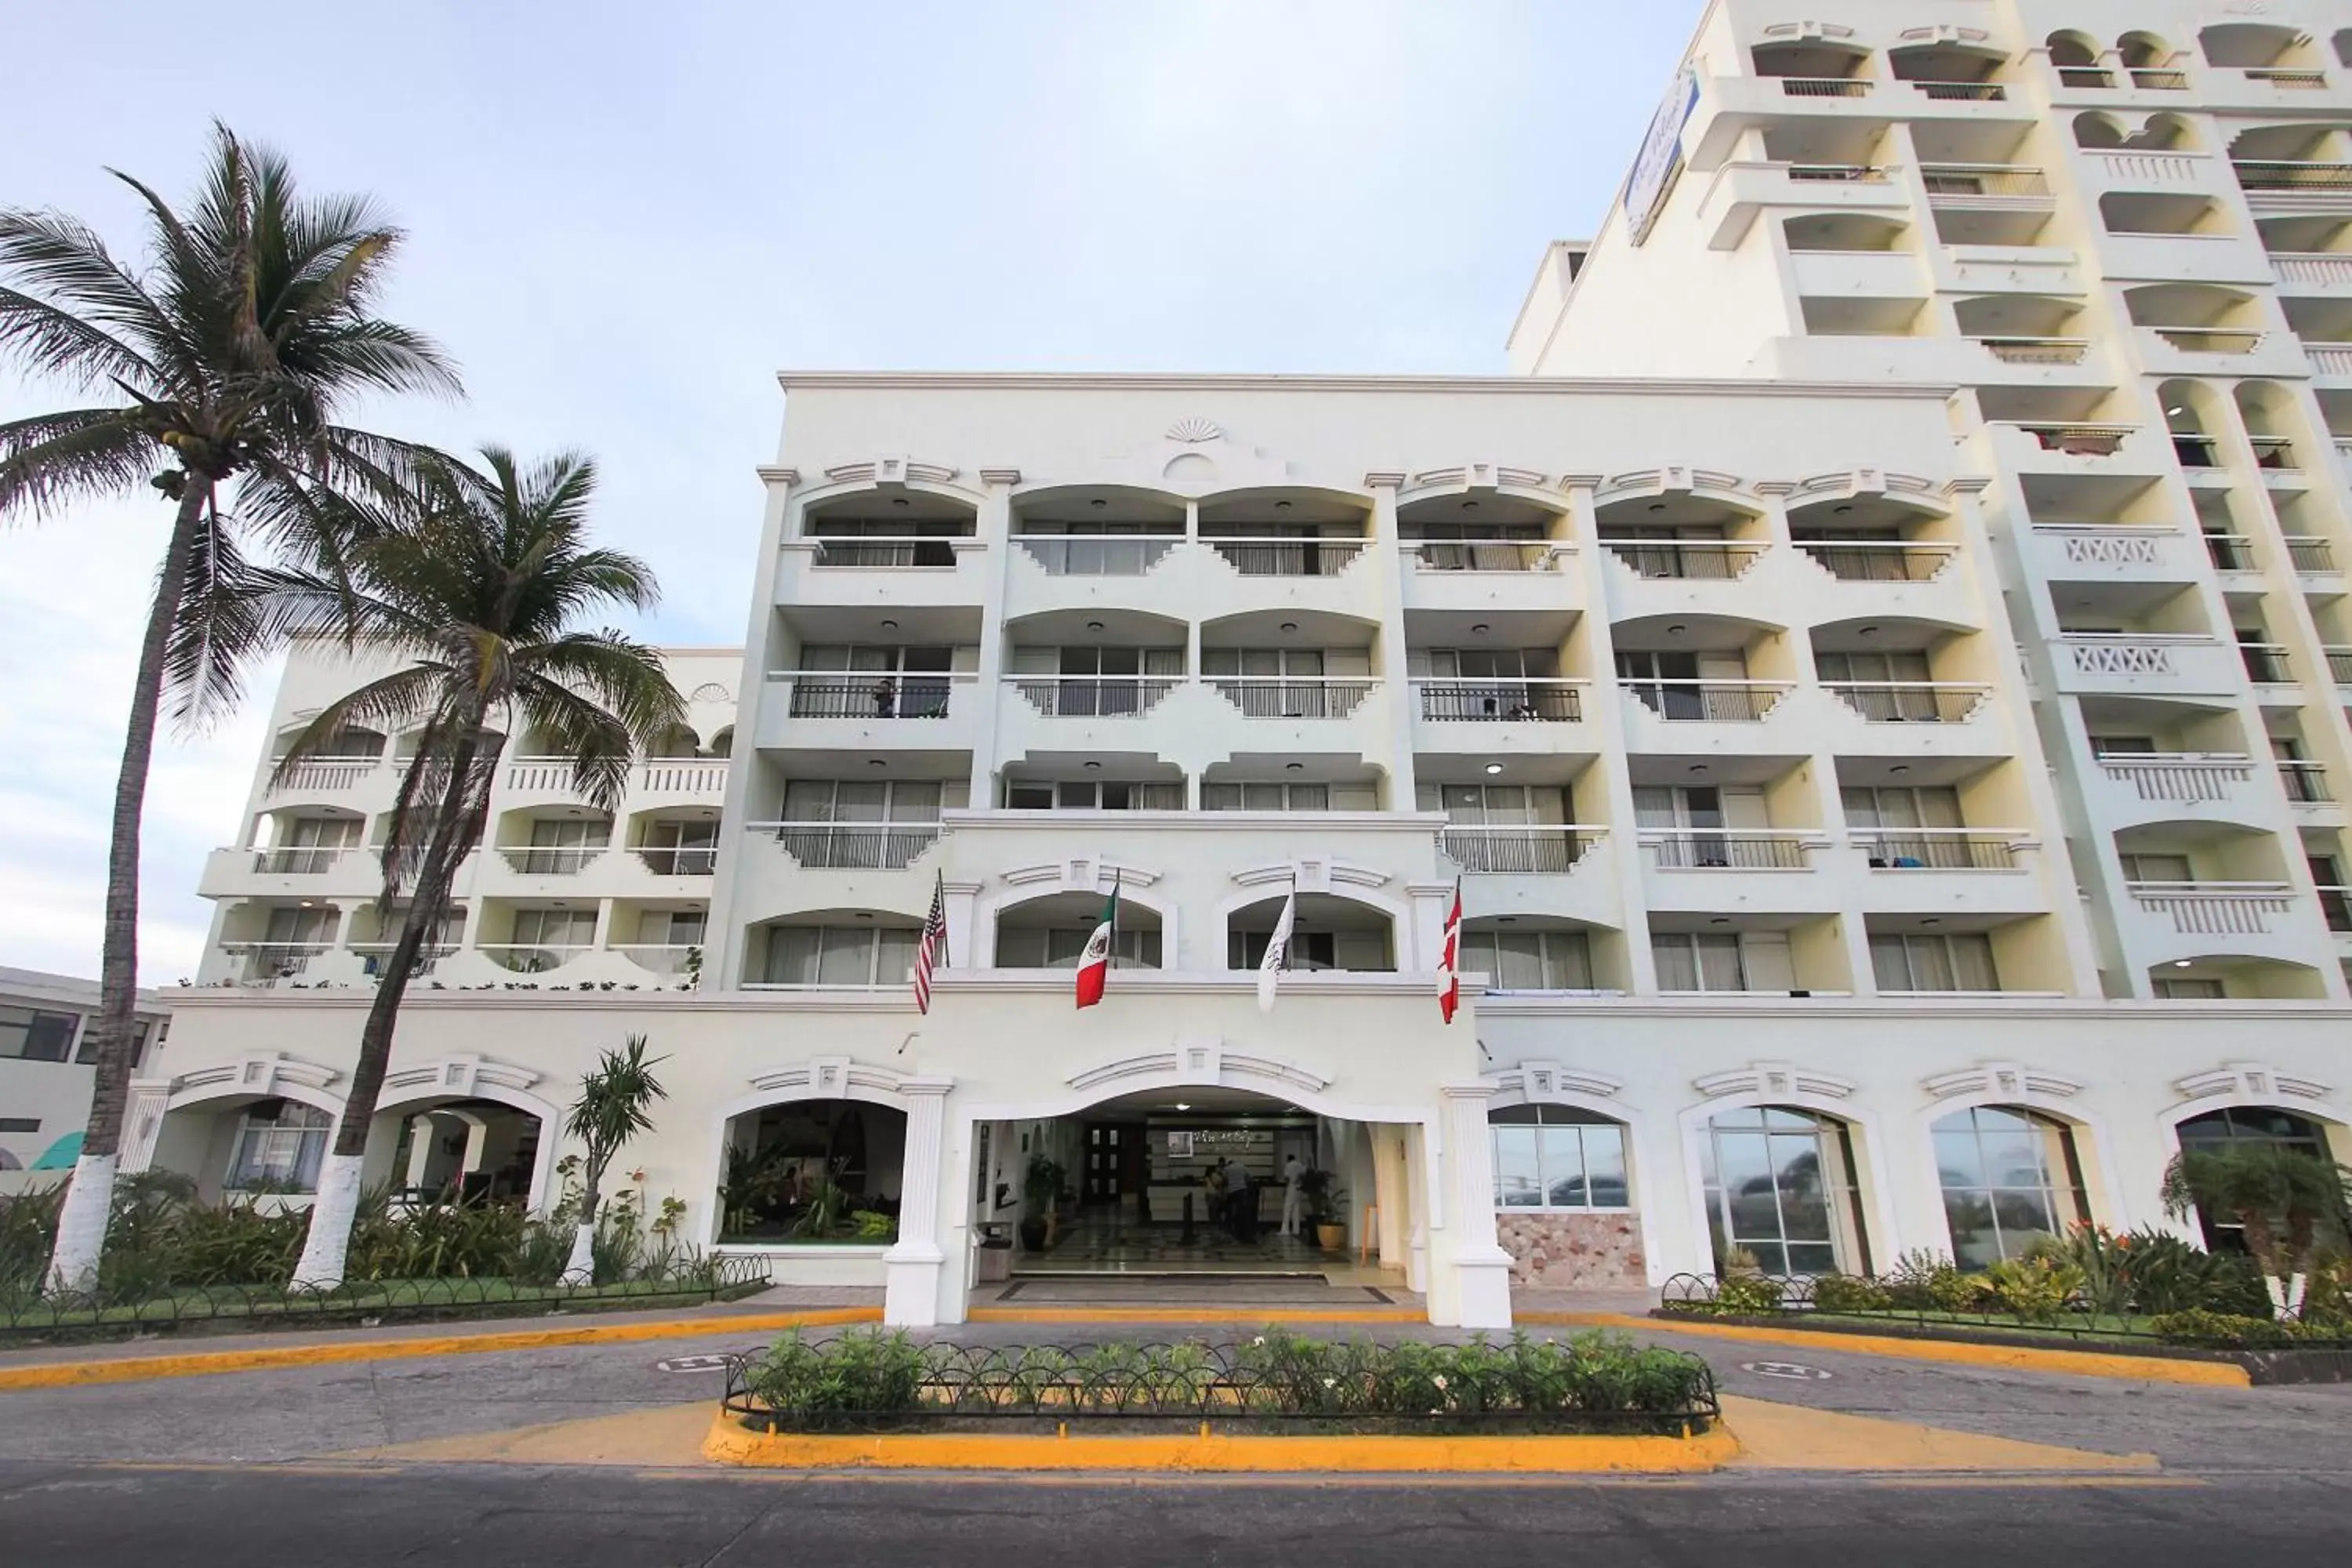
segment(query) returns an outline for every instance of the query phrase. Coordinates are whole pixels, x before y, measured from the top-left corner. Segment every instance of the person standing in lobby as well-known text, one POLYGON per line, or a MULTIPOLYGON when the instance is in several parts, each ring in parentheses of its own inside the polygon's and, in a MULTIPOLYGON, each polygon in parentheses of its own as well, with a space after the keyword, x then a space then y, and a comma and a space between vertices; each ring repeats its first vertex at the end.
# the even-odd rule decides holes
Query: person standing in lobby
POLYGON ((1283 1170, 1284 1194, 1280 1235, 1296 1237, 1301 1234, 1302 1223, 1304 1163, 1295 1152, 1285 1160, 1283 1170))

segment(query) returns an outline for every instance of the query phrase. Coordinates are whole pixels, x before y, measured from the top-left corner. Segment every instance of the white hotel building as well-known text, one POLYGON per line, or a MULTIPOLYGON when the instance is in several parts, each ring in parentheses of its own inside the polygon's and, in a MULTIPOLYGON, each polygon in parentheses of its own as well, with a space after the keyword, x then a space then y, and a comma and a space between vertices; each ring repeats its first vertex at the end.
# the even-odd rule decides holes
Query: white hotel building
MULTIPOLYGON (((1758 0, 1709 7, 1646 165, 1593 242, 1553 247, 1494 378, 787 374, 743 649, 674 656, 693 721, 604 819, 518 735, 490 828, 402 1026, 373 1166, 378 1178, 551 1195, 558 1116, 595 1051, 643 1031, 667 1059, 660 1130, 630 1151, 649 1199, 683 1198, 691 1239, 765 1253, 778 1279, 884 1286, 894 1321, 957 1321, 996 1260, 975 1244, 1018 1209, 1024 1152, 1070 1167, 1073 1238, 1014 1268, 1181 1268, 1196 1244, 1174 1222, 1209 1151, 1267 1168, 1291 1150, 1339 1172, 1357 1258, 1457 1325, 1507 1322, 1512 1290, 1639 1288, 1743 1246, 1773 1268, 1869 1271, 1916 1247, 1983 1262, 2059 1224, 2159 1224, 2158 1173, 2183 1139, 2289 1138, 2352 1156, 2347 821, 2352 553, 2352 36, 2321 5, 1856 4, 1811 21, 1758 0), (718 1195, 729 1152, 782 1140, 808 1146, 898 1225, 887 1247, 744 1234, 718 1195), (1076 946, 1116 884, 1123 959, 1098 1009, 1072 1007, 1076 946), (1448 1027, 1432 996, 1444 909, 1458 878, 1467 913, 1465 1005, 1448 1027), (951 960, 920 1016, 906 972, 936 881, 946 888, 951 960), (1295 888, 1297 967, 1261 1014, 1254 962, 1295 888)), ((239 841, 206 874, 221 911, 202 983, 179 1001, 167 1077, 136 1086, 130 1153, 222 1183, 304 1173, 339 1104, 380 943, 368 845, 389 802, 401 736, 355 736, 352 758, 255 785, 239 841)), ((278 699, 281 734, 354 675, 305 655, 278 699)), ((1258 1266, 1218 1242, 1202 1267, 1258 1266)))

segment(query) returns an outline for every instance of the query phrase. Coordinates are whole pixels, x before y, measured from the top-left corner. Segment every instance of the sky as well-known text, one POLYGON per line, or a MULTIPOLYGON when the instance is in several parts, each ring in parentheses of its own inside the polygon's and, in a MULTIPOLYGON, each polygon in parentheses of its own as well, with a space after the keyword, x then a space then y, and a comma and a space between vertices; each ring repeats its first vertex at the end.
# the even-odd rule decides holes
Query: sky
MULTIPOLYGON (((1490 374, 1545 244, 1598 229, 1697 15, 1697 3, 1597 7, 1583 0, 1118 0, 610 5, 602 0, 303 7, 213 0, 199 27, 157 0, 30 7, 12 20, 0 108, 0 206, 64 209, 134 258, 145 239, 121 168, 177 200, 192 193, 212 119, 285 153, 310 189, 373 194, 408 234, 383 312, 437 337, 464 369, 464 402, 385 401, 352 421, 441 446, 587 451, 600 462, 599 536, 653 563, 666 598, 632 630, 669 644, 732 645, 741 637, 762 495, 752 468, 774 452, 783 404, 773 373, 790 368, 1490 374)), ((0 964, 96 975, 110 801, 141 625, 168 516, 148 495, 0 528, 0 964)), ((146 809, 140 970, 149 985, 194 975, 211 911, 194 891, 206 852, 236 842, 277 675, 262 666, 236 718, 158 743, 146 809)), ((0 419, 77 405, 0 364, 0 419)))

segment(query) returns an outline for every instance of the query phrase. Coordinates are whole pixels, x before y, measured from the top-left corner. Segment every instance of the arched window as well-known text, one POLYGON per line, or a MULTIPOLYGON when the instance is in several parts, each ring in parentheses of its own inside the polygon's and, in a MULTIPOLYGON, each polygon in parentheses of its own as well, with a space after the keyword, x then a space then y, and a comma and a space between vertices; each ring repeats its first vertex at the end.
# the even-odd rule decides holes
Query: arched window
POLYGON ((2057 1235, 2088 1216, 2083 1181, 2071 1130, 2062 1123, 2015 1107, 1986 1106, 1959 1111, 1936 1121, 1931 1132, 1955 1260, 1965 1269, 1978 1269, 2000 1259, 2022 1257, 2037 1237, 2057 1235))
POLYGON ((1624 1125, 1597 1113, 1558 1104, 1528 1104, 1493 1110, 1489 1115, 1495 1169, 1495 1206, 1499 1210, 1591 1211, 1628 1209, 1631 1203, 1624 1125))
MULTIPOLYGON (((2221 1150, 2254 1144, 2267 1144, 2301 1152, 2324 1162, 2335 1159, 2323 1127, 2315 1121, 2284 1109, 2263 1106, 2224 1108, 2181 1121, 2175 1131, 2181 1151, 2221 1150)), ((2242 1225, 2200 1212, 2198 1217, 2209 1249, 2244 1251, 2242 1225)))
POLYGON ((744 1112, 728 1122, 719 1199, 721 1241, 741 1244, 861 1240, 878 1245, 893 1238, 888 1230, 854 1216, 862 1214, 896 1217, 904 1195, 906 1116, 900 1110, 869 1102, 825 1099, 784 1101, 744 1112))
POLYGON ((854 923, 772 924, 768 928, 760 983, 766 985, 867 988, 903 985, 908 982, 920 932, 918 925, 870 923, 861 920, 854 923))
POLYGON ((1734 1249, 1751 1254, 1759 1268, 1771 1274, 1868 1273, 1872 1266, 1856 1201, 1857 1182, 1851 1137, 1845 1122, 1793 1107, 1767 1106, 1719 1111, 1702 1129, 1702 1172, 1713 1251, 1718 1273, 1734 1249))
POLYGON ((224 1186, 234 1191, 313 1192, 333 1119, 322 1110, 289 1100, 256 1101, 241 1119, 234 1157, 224 1186))

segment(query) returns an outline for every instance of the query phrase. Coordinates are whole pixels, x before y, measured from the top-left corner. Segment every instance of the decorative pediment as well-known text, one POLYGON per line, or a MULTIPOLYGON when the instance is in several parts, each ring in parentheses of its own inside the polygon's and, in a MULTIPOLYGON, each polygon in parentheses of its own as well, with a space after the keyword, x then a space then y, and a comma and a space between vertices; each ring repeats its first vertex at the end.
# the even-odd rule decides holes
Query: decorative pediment
POLYGON ((1380 888, 1391 879, 1389 874, 1370 867, 1338 860, 1327 856, 1310 855, 1247 868, 1232 874, 1232 880, 1240 887, 1254 888, 1276 884, 1295 885, 1300 892, 1330 892, 1340 887, 1380 888))
POLYGON ((1293 1060, 1231 1047, 1216 1037, 1189 1037, 1177 1039, 1170 1048, 1139 1053, 1082 1070, 1066 1080, 1070 1088, 1087 1092, 1104 1089, 1114 1094, 1124 1091, 1121 1086, 1131 1082, 1137 1089, 1167 1082, 1226 1087, 1281 1096, 1286 1091, 1320 1092, 1329 1085, 1330 1078, 1293 1060))
POLYGON ((1612 1098, 1623 1089, 1622 1081, 1555 1062, 1529 1060, 1488 1077, 1499 1093, 1517 1092, 1528 1103, 1555 1103, 1577 1099, 1612 1098))
POLYGON ((1737 493, 1743 488, 1740 477, 1718 471, 1700 469, 1683 465, 1670 465, 1657 468, 1633 471, 1609 476, 1600 485, 1596 492, 1597 499, 1612 499, 1620 496, 1697 491, 1737 493))
POLYGON ((1844 25, 1808 20, 1770 24, 1762 28, 1762 36, 1777 40, 1832 38, 1837 39, 1852 38, 1854 28, 1844 25))
POLYGON ((1811 476, 1796 481, 1793 493, 1810 500, 1830 497, 1864 498, 1897 494, 1933 496, 1937 488, 1934 481, 1916 476, 1864 468, 1811 476))
POLYGON ((730 688, 720 682, 710 681, 698 684, 689 694, 689 701, 719 705, 732 704, 735 700, 733 693, 730 688))
POLYGON ((1943 1100, 1967 1095, 2073 1097, 2084 1087, 2079 1081, 2011 1062, 1989 1062, 1966 1069, 1922 1079, 1921 1085, 1933 1097, 1943 1100))
POLYGON ((387 1071, 383 1081, 385 1091, 400 1091, 403 1095, 438 1092, 459 1098, 476 1098, 484 1086, 525 1092, 542 1080, 544 1075, 512 1064, 477 1055, 455 1055, 387 1071))
POLYGON ((2251 1100, 2263 1100, 2289 1096, 2307 1100, 2323 1100, 2332 1092, 2333 1086, 2299 1076, 2284 1074, 2265 1063, 2242 1062, 2224 1063, 2213 1069, 2176 1079, 2174 1087, 2188 1100, 2201 1100, 2229 1095, 2251 1100))
POLYGON ((1853 1080, 1783 1062, 1759 1061, 1739 1068, 1694 1079, 1694 1088, 1709 1100, 1737 1095, 1804 1095, 1834 1099, 1849 1098, 1856 1086, 1853 1080))
POLYGON ((902 455, 886 455, 865 461, 827 468, 824 471, 828 482, 843 484, 869 483, 884 489, 900 488, 910 482, 946 484, 956 479, 959 469, 953 466, 913 460, 902 455))
POLYGON ((1162 873, 1092 856, 1079 856, 1010 869, 1000 874, 1000 879, 1007 885, 1024 887, 1047 886, 1062 891, 1107 892, 1111 886, 1149 888, 1161 879, 1162 873))
POLYGON ((751 1089, 783 1100, 844 1098, 854 1090, 889 1096, 902 1095, 917 1076, 838 1056, 822 1056, 783 1064, 752 1074, 748 1080, 751 1089))
POLYGON ((1213 420, 1202 416, 1189 416, 1174 421, 1164 433, 1166 439, 1180 444, 1195 445, 1221 439, 1225 432, 1213 420))
POLYGON ((289 1085, 318 1090, 345 1076, 342 1070, 281 1053, 249 1053, 234 1062, 198 1069, 173 1078, 171 1089, 176 1094, 196 1089, 211 1089, 220 1093, 246 1092, 264 1097, 280 1093, 289 1085))
POLYGON ((1898 34, 1898 42, 1907 45, 1938 43, 1984 45, 1990 43, 1990 36, 1986 30, 1947 24, 1911 27, 1898 34))
POLYGON ((1401 497, 1414 495, 1425 490, 1449 491, 1475 489, 1540 489, 1549 479, 1544 471, 1484 461, 1473 461, 1454 466, 1413 472, 1401 488, 1401 497))

